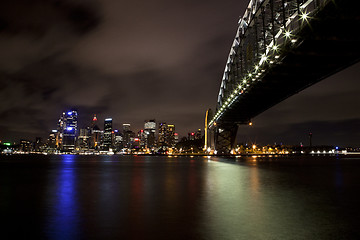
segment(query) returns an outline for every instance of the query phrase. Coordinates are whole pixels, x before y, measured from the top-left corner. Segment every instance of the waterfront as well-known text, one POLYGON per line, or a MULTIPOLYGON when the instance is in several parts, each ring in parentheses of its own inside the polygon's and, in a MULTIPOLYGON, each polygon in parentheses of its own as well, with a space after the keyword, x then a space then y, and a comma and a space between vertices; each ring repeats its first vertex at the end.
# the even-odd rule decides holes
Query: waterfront
POLYGON ((122 156, 38 155, 0 156, 0 213, 2 217, 2 239, 179 239, 360 239, 360 231, 358 225, 360 218, 360 197, 358 193, 360 182, 360 156, 297 156, 241 157, 235 158, 211 157, 122 156))

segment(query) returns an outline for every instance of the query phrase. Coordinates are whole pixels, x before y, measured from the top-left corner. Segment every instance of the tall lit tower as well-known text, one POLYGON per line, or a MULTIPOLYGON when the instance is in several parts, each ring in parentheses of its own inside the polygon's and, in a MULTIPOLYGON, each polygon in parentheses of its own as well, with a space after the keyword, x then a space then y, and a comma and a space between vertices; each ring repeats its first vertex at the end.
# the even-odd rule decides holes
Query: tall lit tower
POLYGON ((175 145, 175 125, 173 124, 168 124, 167 127, 166 142, 169 147, 174 147, 175 145))
POLYGON ((78 123, 78 114, 76 110, 69 110, 71 111, 63 112, 61 119, 60 128, 60 129, 62 133, 62 150, 68 152, 74 151, 77 133, 78 123))
POLYGON ((123 125, 123 144, 125 148, 130 148, 131 146, 131 141, 134 135, 134 134, 131 130, 131 125, 126 123, 124 124, 123 125))
POLYGON ((96 126, 97 122, 97 118, 96 114, 94 114, 91 124, 91 129, 92 129, 96 126))
POLYGON ((159 147, 164 146, 168 145, 167 144, 167 126, 166 122, 161 122, 159 123, 158 136, 158 145, 159 147))
POLYGON ((155 139, 156 127, 156 123, 155 119, 151 119, 153 120, 145 120, 144 128, 145 138, 145 145, 147 148, 151 148, 155 147, 155 139))
POLYGON ((105 149, 107 150, 112 147, 112 118, 106 118, 104 122, 104 141, 103 141, 105 149))

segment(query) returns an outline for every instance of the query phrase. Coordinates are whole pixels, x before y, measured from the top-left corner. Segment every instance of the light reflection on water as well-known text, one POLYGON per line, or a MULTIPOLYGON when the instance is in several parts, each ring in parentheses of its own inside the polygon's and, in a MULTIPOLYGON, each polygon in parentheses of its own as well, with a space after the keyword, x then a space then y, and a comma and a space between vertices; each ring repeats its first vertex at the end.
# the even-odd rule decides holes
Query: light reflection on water
POLYGON ((77 234, 79 227, 79 218, 77 192, 75 188, 76 186, 76 174, 73 166, 75 159, 75 155, 62 155, 59 167, 57 168, 55 172, 51 172, 51 174, 48 189, 48 200, 49 198, 48 207, 50 218, 48 224, 48 239, 76 239, 77 234), (54 178, 55 181, 50 181, 54 178))
POLYGON ((358 194, 360 162, 352 159, 307 157, 290 158, 282 157, 242 157, 234 158, 212 157, 192 157, 114 156, 89 156, 63 155, 59 156, 25 157, 21 156, 0 159, 1 187, 0 211, 5 219, 22 218, 22 224, 28 223, 29 227, 11 224, 3 226, 6 232, 16 239, 16 228, 26 229, 27 234, 49 239, 297 239, 356 239, 360 237, 358 226, 360 211, 358 194), (35 193, 22 202, 25 192, 35 193), (10 185, 13 179, 17 180, 16 185, 10 185), (27 215, 28 208, 33 210, 27 215))

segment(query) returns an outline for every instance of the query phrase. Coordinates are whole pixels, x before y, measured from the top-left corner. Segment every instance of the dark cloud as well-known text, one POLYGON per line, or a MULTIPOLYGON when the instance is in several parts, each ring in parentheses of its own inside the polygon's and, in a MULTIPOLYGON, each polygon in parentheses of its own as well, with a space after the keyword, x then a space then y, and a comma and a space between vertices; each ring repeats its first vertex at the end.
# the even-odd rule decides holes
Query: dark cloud
MULTIPOLYGON (((24 1, 19 0, 4 2, 0 10, 0 139, 12 139, 22 137, 33 138, 39 135, 45 137, 50 130, 56 127, 57 119, 63 110, 77 107, 80 115, 80 126, 88 124, 93 114, 98 114, 100 123, 105 117, 112 117, 117 128, 123 123, 131 123, 134 129, 141 129, 146 118, 176 124, 177 131, 182 135, 203 127, 205 111, 209 107, 214 108, 224 68, 237 26, 237 21, 248 3, 234 0, 216 1, 172 1, 156 0, 152 1, 80 0, 47 1, 43 0, 24 1)), ((356 80, 359 75, 358 64, 351 68, 300 93, 258 116, 254 122, 260 130, 248 129, 250 135, 257 136, 258 140, 275 141, 276 137, 265 129, 277 127, 283 129, 278 133, 288 134, 287 130, 298 124, 324 121, 328 120, 334 123, 360 118, 359 114, 343 105, 358 102, 359 84, 356 80)))

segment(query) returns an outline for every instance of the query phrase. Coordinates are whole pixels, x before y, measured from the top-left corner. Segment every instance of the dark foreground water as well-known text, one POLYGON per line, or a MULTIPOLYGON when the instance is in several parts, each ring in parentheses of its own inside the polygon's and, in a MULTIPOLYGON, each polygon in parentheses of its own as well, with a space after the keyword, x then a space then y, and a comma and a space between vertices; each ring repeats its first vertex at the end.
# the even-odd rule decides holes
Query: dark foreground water
POLYGON ((0 239, 220 239, 360 239, 360 156, 323 157, 319 156, 291 157, 242 157, 238 158, 200 157, 191 157, 113 156, 85 156, 65 155, 63 156, 0 156, 0 239))

